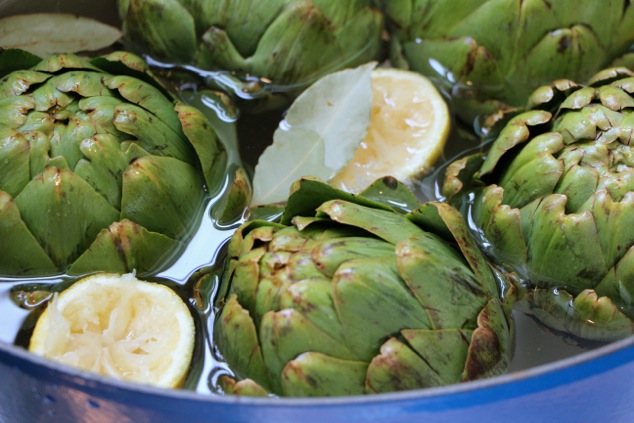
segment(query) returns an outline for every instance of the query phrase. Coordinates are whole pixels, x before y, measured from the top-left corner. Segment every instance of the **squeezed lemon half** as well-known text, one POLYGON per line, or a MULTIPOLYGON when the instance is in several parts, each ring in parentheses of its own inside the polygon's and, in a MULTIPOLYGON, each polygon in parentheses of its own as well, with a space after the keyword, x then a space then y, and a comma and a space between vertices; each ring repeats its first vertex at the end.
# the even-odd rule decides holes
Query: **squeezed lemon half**
POLYGON ((377 179, 384 176, 392 176, 409 185, 427 173, 441 155, 449 133, 451 120, 447 104, 435 86, 425 77, 415 72, 391 68, 382 68, 372 71, 372 109, 368 131, 365 138, 357 148, 351 160, 329 182, 332 186, 357 194, 377 179))
POLYGON ((121 379, 164 387, 180 387, 187 374, 192 357, 195 339, 195 330, 192 316, 183 300, 168 287, 155 283, 140 281, 132 274, 99 274, 82 279, 53 298, 37 322, 29 346, 30 351, 54 360, 86 370, 121 379))

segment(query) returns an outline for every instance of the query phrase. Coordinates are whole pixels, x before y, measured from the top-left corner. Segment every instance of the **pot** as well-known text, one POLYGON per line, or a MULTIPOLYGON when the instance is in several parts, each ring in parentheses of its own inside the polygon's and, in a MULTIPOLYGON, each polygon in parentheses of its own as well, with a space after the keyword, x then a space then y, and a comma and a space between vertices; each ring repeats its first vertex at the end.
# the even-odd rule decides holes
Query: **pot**
MULTIPOLYGON (((523 335, 516 345, 516 355, 509 373, 498 377, 439 388, 366 396, 310 399, 252 398, 213 395, 184 390, 168 390, 114 380, 55 363, 29 353, 23 348, 0 340, 0 422, 150 422, 154 423, 179 421, 215 423, 302 422, 382 422, 448 422, 481 421, 493 422, 586 421, 633 422, 634 415, 634 336, 589 351, 567 344, 546 332, 525 316, 517 315, 516 322, 523 335)), ((68 12, 98 17, 107 23, 116 24, 114 1, 87 2, 80 0, 57 1, 53 0, 0 0, 0 17, 21 13, 51 11, 68 12)))
POLYGON ((0 344, 0 422, 107 422, 174 422, 178 421, 215 423, 302 422, 382 422, 455 422, 476 421, 499 422, 592 422, 597 421, 634 422, 634 336, 603 347, 561 360, 485 380, 439 388, 360 397, 341 397, 330 399, 284 399, 207 396, 188 391, 165 390, 116 381, 50 362, 11 345, 0 344))

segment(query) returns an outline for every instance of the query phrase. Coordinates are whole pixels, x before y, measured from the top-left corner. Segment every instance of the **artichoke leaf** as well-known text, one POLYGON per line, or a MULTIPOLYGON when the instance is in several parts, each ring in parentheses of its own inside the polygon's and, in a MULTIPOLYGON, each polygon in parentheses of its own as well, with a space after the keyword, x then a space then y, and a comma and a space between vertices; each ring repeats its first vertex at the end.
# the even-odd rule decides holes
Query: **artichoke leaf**
POLYGON ((472 336, 473 330, 457 329, 435 329, 431 330, 423 329, 419 329, 403 330, 401 333, 404 339, 413 351, 417 353, 424 361, 428 367, 427 371, 434 373, 436 377, 442 381, 440 384, 445 385, 461 382, 472 336))
MULTIPOLYGON (((351 20, 326 15, 333 6, 329 3, 317 6, 311 2, 295 2, 280 13, 267 29, 258 43, 258 47, 251 59, 251 69, 254 74, 264 76, 281 84, 290 83, 308 85, 321 75, 343 67, 350 67, 366 61, 364 58, 375 57, 379 43, 379 33, 376 29, 382 26, 382 15, 374 11, 364 8, 351 20), (333 33, 333 26, 339 30, 333 33), (307 26, 311 30, 304 30, 307 26)), ((343 10, 342 6, 335 6, 334 9, 343 10)))
POLYGON ((463 217, 457 209, 445 203, 435 202, 427 202, 407 216, 411 220, 423 228, 441 236, 447 241, 456 244, 477 278, 480 282, 482 287, 488 291, 488 295, 499 295, 498 288, 490 270, 488 263, 482 254, 475 240, 469 230, 463 217))
POLYGON ((311 231, 299 227, 298 228, 290 226, 281 228, 275 232, 275 234, 270 240, 269 249, 273 251, 277 251, 300 252, 312 242, 311 231))
POLYGON ((57 122, 50 140, 50 156, 54 159, 57 157, 63 157, 68 164, 70 169, 73 169, 82 157, 81 145, 84 140, 89 139, 97 133, 97 129, 94 123, 84 116, 69 117, 67 125, 57 122))
POLYGON ((611 301, 605 299, 597 303, 597 294, 591 290, 585 292, 578 300, 565 290, 538 288, 530 291, 528 311, 546 325, 557 331, 571 335, 578 338, 595 340, 601 342, 610 342, 630 336, 634 333, 634 328, 631 320, 615 308, 611 301), (596 314, 604 317, 600 324, 586 318, 596 314), (581 309, 585 309, 585 316, 581 317, 577 312, 577 303, 581 309), (599 311, 595 308, 605 308, 599 311))
MULTIPOLYGON (((586 289, 579 294, 574 298, 573 305, 576 317, 581 320, 600 328, 604 325, 608 325, 613 322, 623 319, 625 317, 616 305, 607 297, 598 295, 595 290, 590 289, 586 289)), ((631 329, 634 330, 634 323, 630 322, 631 329)))
POLYGON ((311 259, 323 274, 329 278, 333 276, 342 263, 359 258, 369 258, 392 257, 394 254, 394 245, 381 240, 371 238, 359 237, 346 237, 344 238, 331 238, 320 241, 313 246, 311 250, 311 259))
POLYGON ((363 229, 374 235, 394 244, 401 240, 420 233, 421 229, 403 215, 390 211, 380 210, 359 205, 354 203, 338 200, 327 201, 317 208, 317 217, 326 216, 338 223, 352 226, 363 229))
POLYGON ((257 286, 259 282, 260 278, 259 270, 260 266, 260 260, 266 251, 264 247, 255 248, 242 255, 237 259, 231 273, 232 279, 230 288, 230 292, 236 294, 239 303, 255 317, 256 298, 257 286))
POLYGON ((91 64, 89 59, 87 57, 73 54, 57 54, 48 56, 43 59, 36 65, 31 68, 32 70, 54 74, 62 70, 70 70, 74 69, 79 70, 86 70, 99 71, 99 69, 91 64))
POLYGON ((17 129, 26 122, 28 112, 34 108, 35 104, 33 99, 27 96, 11 96, 4 98, 0 98, 0 121, 6 129, 17 129))
POLYGON ((599 174, 596 168, 591 166, 584 166, 576 164, 572 164, 567 166, 554 192, 565 195, 568 199, 566 206, 567 212, 579 212, 587 201, 593 197, 599 184, 599 174))
POLYGON ((305 279, 287 286, 286 290, 280 294, 280 300, 279 302, 281 309, 293 308, 302 313, 308 320, 335 339, 339 339, 343 345, 344 341, 340 322, 334 306, 332 295, 332 287, 330 279, 317 278, 305 279))
MULTIPOLYGON (((285 266, 281 269, 276 271, 275 266, 276 268, 278 263, 276 259, 272 264, 272 266, 267 264, 270 268, 274 270, 276 277, 282 280, 290 282, 295 282, 311 278, 318 278, 323 277, 323 274, 317 263, 313 261, 310 247, 305 250, 294 253, 289 253, 289 258, 285 266)), ((281 252, 276 252, 273 254, 278 254, 281 252)))
POLYGON ((199 53, 197 57, 197 65, 202 68, 219 69, 235 69, 240 72, 248 73, 250 68, 249 65, 250 61, 242 56, 232 41, 229 35, 222 29, 216 26, 212 26, 203 34, 199 43, 199 53))
POLYGON ((237 300, 235 295, 230 295, 222 310, 214 327, 215 341, 227 359, 231 359, 233 369, 239 377, 247 376, 265 389, 270 390, 271 386, 264 362, 256 328, 247 310, 243 308, 237 300), (249 354, 244 354, 244 351, 249 351, 249 354))
POLYGON ((376 393, 418 389, 437 386, 444 384, 443 377, 420 356, 406 344, 392 337, 380 346, 380 353, 373 358, 368 366, 366 384, 366 393, 376 393))
POLYGON ((476 198, 473 209, 474 220, 480 222, 481 229, 484 235, 483 243, 491 243, 495 245, 493 254, 501 260, 509 263, 524 264, 528 258, 527 244, 522 226, 522 213, 519 209, 511 207, 502 203, 504 192, 504 188, 494 185, 485 188, 476 198))
POLYGON ((345 323, 342 328, 347 345, 363 360, 370 360, 385 337, 394 335, 404 328, 431 328, 431 323, 425 309, 416 299, 399 275, 395 257, 350 260, 343 264, 332 278, 333 288, 333 298, 339 321, 345 323), (380 303, 381 313, 375 312, 380 303))
POLYGON ((155 116, 144 109, 138 106, 131 104, 123 103, 115 108, 114 125, 120 131, 133 136, 137 139, 140 146, 151 154, 159 156, 167 156, 176 158, 193 166, 197 164, 197 160, 189 143, 184 142, 183 136, 173 131, 170 127, 155 116))
POLYGON ((198 159, 198 164, 202 169, 208 191, 210 195, 214 195, 220 190, 221 186, 225 181, 225 169, 227 161, 227 155, 224 149, 219 142, 215 132, 206 118, 199 110, 194 107, 185 105, 183 103, 177 102, 174 108, 178 114, 178 118, 183 131, 185 135, 196 152, 198 159))
POLYGON ((634 275, 634 247, 630 247, 620 260, 610 270, 596 288, 597 295, 611 298, 619 307, 620 311, 630 318, 634 320, 634 278, 631 276, 634 275))
POLYGON ((227 34, 235 43, 237 49, 244 58, 252 55, 256 49, 262 35, 271 24, 279 15, 287 0, 271 0, 264 3, 258 0, 237 1, 233 0, 221 0, 212 2, 204 1, 185 0, 183 3, 195 19, 197 28, 207 28, 212 27, 227 28, 227 34), (240 7, 232 6, 239 3, 240 7))
MULTIPOLYGON (((596 63, 604 63, 608 60, 605 48, 597 38, 593 28, 589 28, 584 25, 572 25, 568 28, 560 28, 546 34, 543 38, 526 50, 514 48, 514 51, 518 54, 523 51, 522 58, 509 58, 508 81, 509 87, 522 87, 524 81, 536 80, 535 74, 539 74, 539 80, 548 81, 559 79, 564 75, 573 80, 582 80, 588 69, 596 69, 596 63)), ((524 89, 516 90, 517 94, 508 95, 511 104, 521 104, 534 87, 524 85, 524 89)), ((598 26, 603 26, 599 22, 598 26)))
POLYGON ((544 89, 552 93, 551 95, 555 98, 555 93, 551 91, 556 88, 558 97, 562 96, 564 98, 556 98, 562 103, 558 106, 561 110, 566 109, 579 110, 591 104, 596 98, 597 91, 592 87, 583 87, 576 84, 571 81, 566 81, 571 85, 562 87, 561 80, 558 86, 555 82, 549 86, 545 86, 535 90, 534 94, 529 99, 529 107, 543 107, 543 103, 553 99, 540 98, 538 93, 544 89))
POLYGON ((464 261, 453 250, 438 239, 426 234, 401 241, 396 247, 397 260, 399 272, 425 311, 431 323, 431 328, 456 328, 474 326, 474 317, 487 301, 488 293, 484 291, 464 261))
MULTIPOLYGON (((485 46, 479 43, 472 37, 461 36, 449 39, 426 39, 424 43, 406 41, 402 45, 404 55, 408 58, 409 68, 425 75, 448 78, 458 78, 462 81, 469 81, 477 87, 481 87, 488 91, 499 92, 504 90, 502 71, 497 60, 485 46)), ((462 95, 466 97, 473 97, 472 89, 465 83, 460 88, 464 91, 462 95)))
POLYGON ((387 176, 378 179, 362 191, 359 195, 365 198, 384 203, 391 207, 395 210, 404 214, 409 212, 420 206, 420 200, 407 186, 391 176, 387 176))
POLYGON ((102 71, 114 75, 125 75, 133 77, 146 82, 155 87, 166 97, 173 98, 172 94, 152 72, 147 62, 141 57, 128 51, 117 50, 101 56, 94 57, 90 59, 90 64, 102 71))
POLYGON ((580 142, 597 140, 599 135, 603 136, 615 132, 607 129, 617 128, 621 123, 623 116, 621 113, 613 111, 602 105, 593 103, 578 111, 570 111, 562 115, 554 122, 553 129, 561 133, 566 145, 574 144, 580 142))
POLYGON ((80 99, 78 103, 79 109, 86 113, 87 118, 95 125, 96 132, 100 134, 110 134, 116 137, 120 140, 129 138, 129 135, 118 130, 113 123, 116 107, 122 103, 120 98, 113 96, 95 96, 80 99))
POLYGON ((360 395, 364 393, 366 374, 368 364, 362 361, 346 360, 315 352, 307 352, 300 355, 295 359, 287 363, 282 372, 281 381, 282 395, 292 397, 320 397, 350 395, 360 395))
POLYGON ((134 222, 125 219, 119 222, 114 222, 106 229, 101 230, 87 250, 83 252, 67 271, 69 275, 79 275, 99 271, 105 271, 124 274, 140 269, 139 275, 149 272, 170 262, 169 254, 173 252, 180 246, 179 242, 162 234, 150 232, 134 222))
POLYGON ((316 209, 325 202, 330 200, 339 199, 356 204, 363 205, 382 210, 391 211, 391 208, 379 202, 367 199, 362 196, 358 196, 345 192, 333 187, 314 177, 302 177, 294 182, 290 190, 290 194, 280 222, 283 224, 290 224, 295 216, 314 216, 316 209))
POLYGON ((337 339, 332 338, 298 311, 293 309, 285 309, 278 311, 269 311, 263 316, 260 326, 259 337, 265 364, 270 373, 273 391, 277 393, 281 392, 281 379, 283 370, 287 363, 295 358, 301 353, 309 351, 319 352, 334 357, 345 359, 355 359, 355 355, 343 344, 337 339))
POLYGON ((126 154, 121 151, 119 140, 108 134, 97 134, 92 137, 84 140, 80 143, 80 149, 85 159, 80 159, 75 167, 74 172, 88 183, 110 203, 113 208, 120 209, 121 201, 121 185, 124 171, 127 169, 129 160, 126 154))
POLYGON ((34 130, 23 133, 29 143, 30 159, 29 169, 30 171, 30 178, 33 179, 44 170, 44 168, 48 166, 50 162, 49 156, 50 144, 49 138, 42 132, 34 130))
MULTIPOLYGON (((590 213, 586 212, 565 214, 566 197, 556 194, 552 194, 541 199, 533 214, 528 217, 531 223, 525 236, 530 253, 528 257, 528 267, 530 274, 534 276, 535 280, 544 280, 543 275, 553 274, 552 269, 557 269, 557 280, 543 282, 558 284, 565 280, 565 287, 573 292, 577 292, 590 285, 595 286, 607 272, 607 268, 595 222, 590 213)), ((529 275, 529 280, 534 278, 529 275)))
POLYGON ((245 379, 238 381, 226 375, 223 375, 218 378, 218 383, 224 393, 230 395, 236 395, 254 397, 266 397, 270 394, 264 388, 251 379, 245 379))
POLYGON ((103 83, 103 73, 81 70, 71 70, 64 73, 54 76, 46 82, 48 85, 63 93, 69 93, 73 92, 84 98, 88 97, 113 95, 109 88, 103 83))
POLYGON ((34 110, 41 112, 47 112, 52 109, 62 109, 69 105, 73 102, 74 98, 72 94, 66 93, 57 89, 55 85, 54 76, 41 85, 37 86, 32 92, 31 95, 35 105, 34 110))
POLYGON ((254 319, 258 324, 265 314, 270 311, 277 311, 281 310, 281 304, 280 306, 281 297, 291 283, 288 279, 276 277, 275 275, 269 277, 261 276, 258 282, 255 300, 255 310, 254 319))
POLYGON ((24 221, 30 230, 57 266, 61 269, 78 257, 91 243, 99 231, 119 219, 119 212, 108 204, 91 186, 69 170, 55 167, 47 167, 42 173, 31 180, 15 199, 24 221))
POLYGON ((192 230, 202 210, 203 198, 203 190, 202 183, 195 169, 186 163, 170 157, 147 156, 135 160, 123 174, 123 183, 121 213, 121 218, 127 218, 140 224, 150 231, 164 234, 172 238, 181 238, 192 230))
POLYGON ((127 37, 141 44, 140 48, 154 53, 159 58, 170 57, 180 62, 190 62, 196 53, 196 37, 194 21, 191 15, 178 0, 129 0, 126 7, 120 7, 121 18, 124 22, 123 29, 127 37), (162 22, 161 26, 155 23, 162 22))
POLYGON ((481 154, 473 154, 461 159, 456 160, 452 162, 447 166, 443 183, 441 190, 441 194, 450 202, 455 198, 459 198, 461 194, 471 189, 476 183, 474 179, 476 173, 483 164, 484 158, 481 154))
POLYGON ((0 238, 7 241, 0 244, 0 270, 9 275, 40 275, 56 273, 57 267, 51 260, 21 219, 19 210, 11 196, 4 191, 0 190, 0 238))
POLYGON ((550 132, 535 137, 522 149, 501 177, 498 184, 504 187, 504 198, 503 202, 513 208, 518 208, 530 202, 553 192, 564 170, 563 164, 553 156, 563 148, 563 138, 559 133, 550 132))
POLYGON ((219 200, 213 205, 212 212, 212 217, 215 218, 220 226, 228 226, 237 221, 243 216, 248 207, 251 202, 252 189, 249 177, 243 167, 237 167, 228 188, 219 200))
POLYGON ((628 229, 634 220, 634 192, 629 192, 619 201, 614 200, 612 196, 604 189, 600 189, 593 195, 583 207, 582 210, 587 210, 591 212, 599 235, 599 240, 602 252, 608 267, 613 267, 618 262, 634 243, 634 233, 628 229))
POLYGON ((233 257, 237 257, 250 251, 258 243, 271 241, 278 230, 286 228, 284 226, 271 222, 259 220, 252 221, 249 221, 242 225, 237 231, 237 236, 231 238, 229 245, 229 254, 233 257))
POLYGON ((611 110, 614 111, 622 111, 620 110, 634 107, 634 100, 629 93, 619 87, 609 86, 602 86, 597 89, 600 102, 611 110))
POLYGON ((30 149, 29 142, 22 133, 17 133, 8 136, 2 140, 2 131, 0 131, 0 168, 0 189, 13 197, 17 196, 28 183, 31 179, 30 168, 30 149))
MULTIPOLYGON (((32 111, 26 117, 24 124, 19 128, 20 132, 25 133, 31 131, 37 131, 42 133, 49 137, 54 133, 56 124, 53 116, 48 113, 44 112, 40 112, 32 111)), ((1 127, 0 131, 2 131, 1 127)))
POLYGON ((491 173, 503 156, 511 149, 528 141, 531 136, 531 127, 548 123, 552 116, 550 112, 539 110, 532 110, 520 114, 512 118, 502 130, 499 135, 497 141, 492 145, 490 150, 487 154, 485 161, 480 170, 476 175, 478 178, 491 173))
POLYGON ((112 90, 116 90, 124 99, 143 108, 166 124, 173 132, 184 138, 183 132, 178 118, 174 112, 174 106, 168 97, 164 96, 161 90, 150 84, 137 78, 124 75, 117 75, 103 78, 103 83, 112 90))
POLYGON ((514 330, 513 322, 509 317, 510 312, 503 303, 490 299, 477 317, 477 327, 472 334, 462 380, 466 381, 484 378, 499 374, 510 364, 513 352, 514 330))

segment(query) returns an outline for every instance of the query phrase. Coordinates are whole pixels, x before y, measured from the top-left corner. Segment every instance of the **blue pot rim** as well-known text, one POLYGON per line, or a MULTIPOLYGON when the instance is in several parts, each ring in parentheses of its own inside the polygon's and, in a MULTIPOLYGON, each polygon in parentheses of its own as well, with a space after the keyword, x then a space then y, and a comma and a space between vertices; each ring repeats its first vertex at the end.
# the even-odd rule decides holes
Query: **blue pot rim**
POLYGON ((235 406, 300 407, 362 405, 380 405, 386 403, 428 401, 443 404, 448 408, 488 403, 518 397, 572 383, 607 372, 634 362, 634 335, 619 341, 570 357, 527 369, 485 379, 446 386, 407 391, 361 396, 306 398, 279 398, 245 397, 201 394, 190 390, 171 390, 117 380, 54 362, 31 353, 18 346, 0 342, 0 361, 34 378, 83 391, 102 398, 117 401, 136 397, 141 401, 151 398, 155 401, 186 401, 202 407, 214 405, 235 406))

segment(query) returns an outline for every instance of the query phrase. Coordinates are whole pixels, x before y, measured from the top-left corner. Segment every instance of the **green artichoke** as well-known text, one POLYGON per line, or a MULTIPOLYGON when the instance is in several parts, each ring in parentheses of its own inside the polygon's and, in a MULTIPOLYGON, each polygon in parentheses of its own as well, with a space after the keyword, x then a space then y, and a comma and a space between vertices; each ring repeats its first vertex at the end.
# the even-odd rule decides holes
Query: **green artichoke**
MULTIPOLYGON (((380 55, 382 43, 383 15, 371 5, 372 0, 353 0, 342 2, 327 0, 279 0, 269 1, 251 0, 247 1, 225 0, 119 0, 118 4, 125 39, 136 51, 147 54, 155 59, 172 63, 193 65, 203 70, 228 71, 247 79, 247 83, 233 88, 239 96, 258 95, 263 85, 305 87, 327 73, 349 66, 355 66, 375 59, 380 55)), ((231 78, 219 77, 215 82, 232 87, 231 78)))
MULTIPOLYGON (((513 336, 508 304, 501 301, 498 290, 503 279, 491 269, 471 237, 460 212, 445 203, 428 203, 406 214, 383 203, 364 197, 345 193, 314 179, 307 178, 296 181, 279 223, 255 219, 242 225, 231 239, 228 248, 229 259, 216 302, 220 312, 215 322, 214 337, 217 348, 236 376, 220 378, 223 392, 247 395, 318 396, 354 395, 431 387, 491 376, 503 372, 510 362, 513 336)), ((382 182, 380 191, 370 187, 369 193, 379 192, 393 204, 418 204, 414 196, 411 202, 398 200, 403 187, 389 177, 382 182)))
POLYGON ((625 53, 634 41, 634 9, 627 0, 586 1, 570 0, 545 1, 540 0, 378 0, 384 11, 388 28, 392 35, 391 59, 395 65, 410 68, 432 77, 438 77, 450 86, 458 114, 469 123, 478 115, 488 114, 504 106, 523 107, 530 93, 539 86, 563 78, 584 82, 601 69, 607 67, 616 57, 625 53))
POLYGON ((9 60, 12 67, 19 62, 31 64, 2 76, 0 83, 0 237, 0 275, 17 276, 23 275, 78 274, 100 271, 145 273, 171 261, 197 224, 203 211, 207 190, 217 190, 224 176, 226 155, 205 117, 197 110, 172 99, 148 71, 147 66, 138 56, 120 52, 92 59, 69 54, 56 55, 42 59, 15 51, 2 51, 0 61, 9 60))
POLYGON ((631 143, 634 126, 634 73, 625 68, 609 68, 592 77, 587 85, 580 85, 568 80, 559 80, 534 92, 525 111, 510 118, 497 134, 484 161, 478 154, 458 160, 448 167, 442 193, 453 201, 471 197, 471 216, 482 243, 497 260, 513 269, 529 288, 530 311, 555 328, 584 339, 607 341, 630 335, 634 332, 634 154, 631 143))

